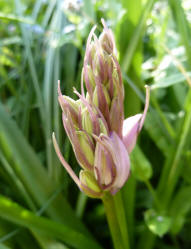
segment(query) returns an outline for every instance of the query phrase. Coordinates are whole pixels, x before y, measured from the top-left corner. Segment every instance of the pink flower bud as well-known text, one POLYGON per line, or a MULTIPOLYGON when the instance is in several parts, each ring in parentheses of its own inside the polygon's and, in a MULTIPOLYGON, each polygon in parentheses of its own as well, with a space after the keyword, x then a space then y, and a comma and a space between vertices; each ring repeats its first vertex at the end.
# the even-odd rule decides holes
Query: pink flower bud
POLYGON ((138 135, 142 128, 148 108, 149 102, 149 87, 146 87, 146 101, 143 114, 138 114, 128 118, 124 122, 124 89, 120 67, 116 57, 116 48, 112 32, 107 27, 103 19, 102 21, 104 29, 98 39, 94 33, 96 27, 93 27, 88 38, 81 79, 81 94, 74 89, 74 93, 80 98, 76 101, 66 96, 62 96, 59 84, 58 89, 58 98, 62 111, 63 125, 72 145, 77 160, 82 169, 78 178, 70 166, 65 160, 61 153, 54 135, 53 136, 54 147, 60 161, 80 189, 89 196, 95 198, 102 198, 106 190, 114 194, 124 185, 128 178, 130 170, 130 166, 129 155, 135 146, 138 135), (86 93, 85 92, 83 82, 85 79, 86 93))
POLYGON ((103 192, 101 188, 99 186, 96 179, 95 178, 94 174, 86 170, 82 170, 80 171, 80 175, 79 177, 81 185, 81 189, 90 197, 97 198, 99 198, 103 196, 103 192))
POLYGON ((100 137, 96 138, 97 142, 95 154, 95 160, 94 165, 96 177, 100 186, 103 190, 108 190, 113 193, 115 193, 123 186, 127 179, 129 175, 130 165, 129 156, 127 151, 123 142, 118 135, 114 132, 112 132, 110 136, 100 135, 100 137))
POLYGON ((102 17, 101 21, 104 27, 104 29, 99 38, 101 45, 105 52, 109 54, 115 54, 116 56, 116 48, 113 34, 111 30, 111 29, 108 28, 103 18, 102 17))
POLYGON ((110 128, 111 130, 116 132, 121 138, 122 136, 122 130, 124 117, 123 110, 123 103, 119 97, 115 97, 112 101, 110 111, 110 128))
POLYGON ((123 141, 125 145, 128 152, 130 154, 134 147, 135 146, 138 135, 142 128, 146 115, 148 108, 149 103, 149 99, 150 91, 148 86, 146 86, 146 97, 145 108, 143 114, 138 114, 134 116, 127 118, 123 123, 123 141))

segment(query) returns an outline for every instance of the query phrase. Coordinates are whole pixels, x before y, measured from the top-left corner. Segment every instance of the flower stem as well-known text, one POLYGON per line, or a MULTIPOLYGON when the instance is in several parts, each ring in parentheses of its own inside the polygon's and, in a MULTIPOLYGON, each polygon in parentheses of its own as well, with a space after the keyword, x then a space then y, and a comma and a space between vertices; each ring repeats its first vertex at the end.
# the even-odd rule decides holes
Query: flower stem
POLYGON ((124 243, 125 249, 130 249, 129 240, 128 232, 127 227, 126 217, 124 207, 122 198, 121 193, 120 191, 115 195, 113 197, 115 205, 115 209, 117 218, 118 220, 119 226, 121 233, 122 238, 124 243))
POLYGON ((119 193, 114 196, 110 195, 112 194, 106 193, 102 200, 103 200, 104 205, 106 214, 111 234, 114 246, 115 249, 130 249, 129 244, 127 229, 126 222, 125 214, 121 197, 120 193, 119 193))

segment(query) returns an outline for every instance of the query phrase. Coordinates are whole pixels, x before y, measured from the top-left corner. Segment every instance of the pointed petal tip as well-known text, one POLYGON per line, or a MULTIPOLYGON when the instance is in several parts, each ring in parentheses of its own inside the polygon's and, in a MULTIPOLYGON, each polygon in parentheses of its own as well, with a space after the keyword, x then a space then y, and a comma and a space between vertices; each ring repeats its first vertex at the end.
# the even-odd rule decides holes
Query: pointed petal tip
POLYGON ((56 153, 61 163, 64 167, 68 173, 80 189, 80 181, 79 179, 74 172, 70 166, 65 160, 61 152, 56 139, 55 134, 53 131, 52 137, 55 150, 56 153))
POLYGON ((146 92, 146 97, 144 110, 141 120, 140 119, 139 132, 140 132, 143 126, 144 121, 149 107, 150 95, 150 86, 146 85, 145 84, 146 92))
POLYGON ((77 95, 79 94, 76 88, 74 87, 72 88, 74 93, 77 95))
POLYGON ((129 154, 130 154, 134 147, 136 143, 137 138, 139 131, 140 124, 143 114, 137 114, 135 115, 130 117, 124 120, 123 125, 123 141, 129 154))
POLYGON ((84 76, 83 78, 84 70, 84 66, 83 66, 81 74, 81 92, 83 97, 85 97, 84 84, 84 76))
POLYGON ((55 132, 53 132, 52 135, 52 140, 55 148, 56 143, 57 143, 55 135, 55 132))
POLYGON ((105 22, 104 18, 101 18, 101 22, 104 28, 107 28, 106 22, 105 22))
POLYGON ((52 132, 52 139, 55 139, 55 132, 52 132))
POLYGON ((96 23, 92 28, 90 32, 87 40, 87 44, 86 47, 90 47, 89 46, 90 43, 95 30, 97 27, 96 23))
POLYGON ((61 96, 62 96, 62 94, 60 86, 60 80, 58 80, 58 95, 61 96))

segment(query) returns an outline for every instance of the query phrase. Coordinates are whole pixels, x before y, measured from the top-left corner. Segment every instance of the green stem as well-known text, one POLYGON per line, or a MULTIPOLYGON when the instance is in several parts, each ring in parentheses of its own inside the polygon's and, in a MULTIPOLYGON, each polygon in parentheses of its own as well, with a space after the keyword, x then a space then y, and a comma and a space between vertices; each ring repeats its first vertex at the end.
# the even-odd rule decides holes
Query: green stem
POLYGON ((153 248, 156 240, 156 235, 154 234, 146 227, 145 229, 146 229, 143 233, 136 247, 136 249, 149 249, 153 248))
POLYGON ((148 0, 146 4, 142 13, 140 17, 139 22, 133 34, 130 42, 128 47, 127 48, 125 52, 124 58, 121 64, 121 67, 123 72, 127 72, 131 64, 132 60, 132 58, 137 47, 137 45, 140 40, 140 36, 142 35, 144 28, 145 23, 152 8, 155 2, 155 0, 148 0))
POLYGON ((169 134, 171 138, 175 138, 175 134, 176 135, 174 130, 172 126, 171 125, 162 111, 155 96, 151 95, 151 101, 154 107, 158 113, 163 123, 169 134))
POLYGON ((128 227, 129 243, 133 249, 134 247, 134 242, 135 244, 134 238, 135 240, 134 233, 134 227, 135 213, 134 215, 135 209, 136 190, 136 186, 137 182, 136 179, 132 176, 131 176, 126 183, 123 188, 121 193, 124 205, 124 209, 126 217, 127 227, 128 227))
POLYGON ((122 201, 120 198, 119 194, 118 192, 118 196, 115 197, 108 193, 106 193, 102 200, 104 204, 106 214, 108 222, 114 246, 115 249, 130 249, 129 244, 127 232, 127 229, 125 223, 125 215, 122 203, 122 201), (119 203, 115 203, 118 202, 119 200, 119 203))
POLYGON ((165 207, 167 207, 170 201, 175 187, 181 172, 181 170, 182 168, 180 163, 179 163, 184 150, 185 145, 189 136, 189 133, 191 125, 191 114, 190 110, 187 116, 186 114, 184 125, 183 123, 183 127, 180 133, 180 140, 174 154, 173 160, 171 166, 166 183, 166 185, 164 185, 167 189, 169 191, 164 192, 165 194, 163 199, 165 207))
MULTIPOLYGON (((157 189, 157 196, 161 197, 161 204, 163 205, 163 209, 165 210, 167 209, 173 194, 175 187, 180 176, 181 171, 181 167, 180 160, 182 155, 184 151, 185 146, 189 137, 189 133, 191 125, 191 114, 190 110, 191 104, 190 105, 191 95, 191 89, 188 94, 188 95, 185 108, 186 113, 185 118, 181 127, 180 131, 177 136, 178 136, 176 140, 176 145, 173 149, 172 153, 169 157, 169 159, 166 164, 163 170, 163 173, 160 179, 158 188, 157 189)), ((143 233, 141 240, 142 242, 146 238, 147 243, 148 244, 143 246, 145 247, 139 247, 142 249, 152 249, 154 246, 155 238, 157 237, 152 234, 152 233, 147 231, 146 233, 143 233)), ((141 245, 141 243, 138 244, 141 245)))
POLYGON ((159 211, 162 210, 162 206, 160 201, 159 200, 158 196, 156 192, 152 186, 149 180, 145 180, 145 184, 150 192, 154 200, 154 202, 156 206, 159 211))
POLYGON ((122 238, 126 249, 128 249, 130 248, 129 243, 129 239, 127 227, 126 218, 123 202, 120 190, 113 198, 114 200, 116 214, 118 221, 119 226, 122 238))

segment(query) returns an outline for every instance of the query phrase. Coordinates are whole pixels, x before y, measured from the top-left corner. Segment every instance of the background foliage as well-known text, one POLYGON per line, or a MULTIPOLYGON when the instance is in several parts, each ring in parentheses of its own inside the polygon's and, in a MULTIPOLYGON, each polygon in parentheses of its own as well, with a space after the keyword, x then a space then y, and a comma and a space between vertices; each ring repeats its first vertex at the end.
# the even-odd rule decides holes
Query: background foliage
POLYGON ((131 156, 131 176, 122 191, 123 201, 132 249, 189 249, 191 245, 191 145, 190 141, 191 113, 191 0, 135 0, 131 1, 103 0, 96 1, 30 0, 0 0, 0 152, 0 248, 5 249, 15 248, 30 249, 59 249, 72 248, 83 249, 112 248, 110 236, 101 201, 87 198, 78 190, 59 163, 52 145, 51 136, 53 129, 59 137, 65 158, 78 173, 79 168, 63 129, 57 98, 57 80, 61 79, 63 94, 74 97, 72 91, 73 86, 79 89, 80 77, 87 36, 91 27, 96 23, 101 32, 100 20, 103 16, 114 32, 117 44, 119 60, 122 68, 126 95, 125 102, 125 117, 142 111, 144 102, 144 84, 151 85, 151 103, 142 134, 134 151, 131 156))

